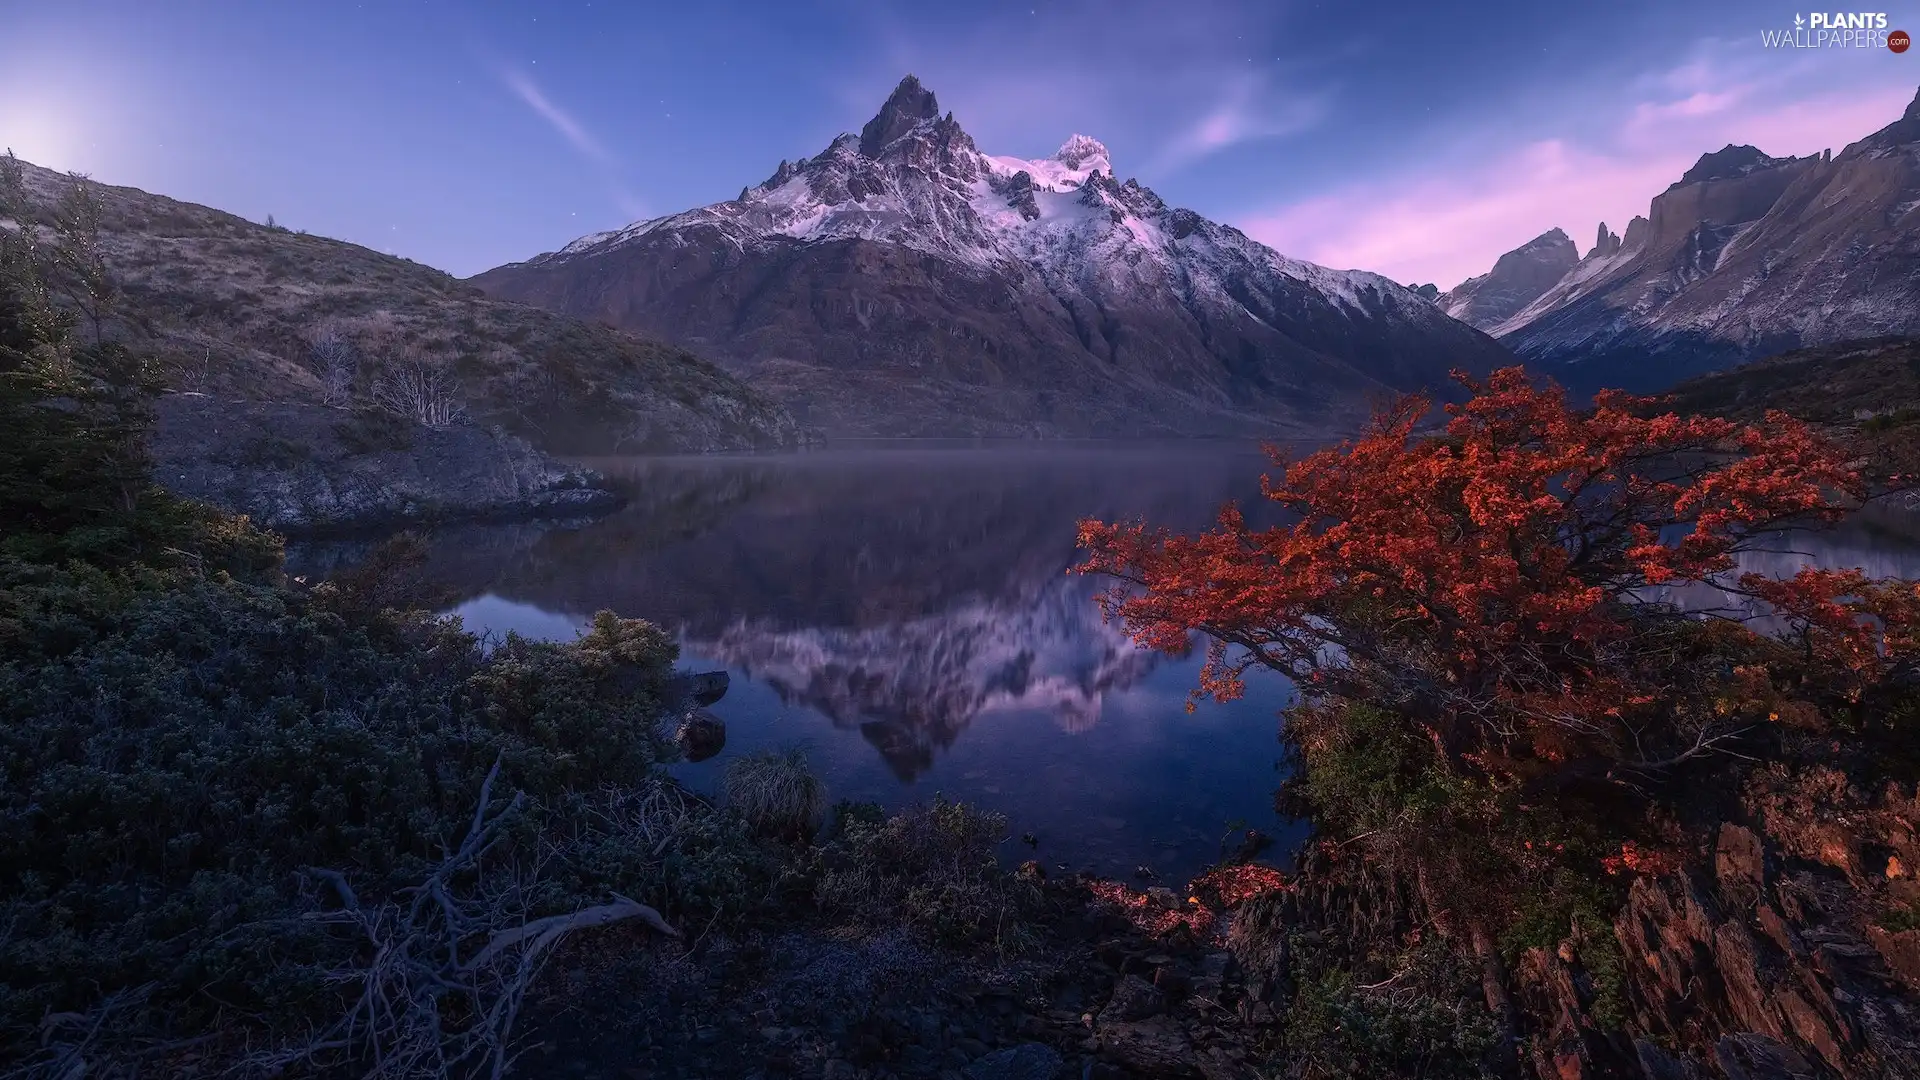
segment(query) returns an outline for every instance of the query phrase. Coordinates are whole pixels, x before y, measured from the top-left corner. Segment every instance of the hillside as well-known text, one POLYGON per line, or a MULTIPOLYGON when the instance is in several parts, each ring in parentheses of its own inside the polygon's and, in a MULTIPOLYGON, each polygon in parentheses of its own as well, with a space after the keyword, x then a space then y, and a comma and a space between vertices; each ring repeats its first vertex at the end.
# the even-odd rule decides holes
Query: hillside
POLYGON ((1673 403, 1680 411, 1710 413, 1747 421, 1760 419, 1768 409, 1780 409, 1802 419, 1821 424, 1856 424, 1882 418, 1874 427, 1887 427, 1904 414, 1920 411, 1920 339, 1889 337, 1795 350, 1686 381, 1673 389, 1673 403))
MULTIPOLYGON (((449 374, 467 413, 479 424, 500 426, 551 452, 705 451, 790 446, 799 432, 788 412, 714 366, 681 349, 555 313, 495 299, 439 270, 340 241, 257 224, 228 213, 131 188, 98 185, 102 253, 122 296, 105 332, 158 356, 173 388, 228 397, 318 404, 328 393, 313 341, 321 336, 353 344, 358 368, 343 400, 364 403, 381 363, 422 364, 449 374)), ((62 175, 22 162, 28 193, 44 215, 68 182, 62 175)))
POLYGON ((1370 401, 1399 391, 1446 385, 1450 369, 1483 372, 1513 359, 1505 349, 1412 291, 1372 273, 1333 270, 1283 256, 1234 229, 1172 205, 1134 179, 1122 180, 1103 143, 1075 134, 1048 158, 1031 160, 985 153, 931 92, 909 75, 858 133, 843 133, 812 158, 785 162, 734 199, 580 238, 558 250, 491 270, 472 279, 491 294, 598 320, 695 349, 788 405, 804 423, 844 435, 1322 435, 1360 422, 1370 401))

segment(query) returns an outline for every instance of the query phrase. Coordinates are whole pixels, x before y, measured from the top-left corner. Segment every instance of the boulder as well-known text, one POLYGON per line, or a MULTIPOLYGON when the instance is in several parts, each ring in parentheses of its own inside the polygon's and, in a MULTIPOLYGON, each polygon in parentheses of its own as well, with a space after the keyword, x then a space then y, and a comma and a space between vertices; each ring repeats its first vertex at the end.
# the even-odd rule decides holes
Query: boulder
POLYGON ((726 670, 696 673, 678 673, 667 682, 666 694, 673 703, 689 708, 711 706, 723 698, 730 687, 730 678, 726 670))
POLYGON ((686 759, 691 762, 703 761, 714 757, 724 748, 726 740, 726 726, 723 720, 706 709, 694 709, 684 715, 676 731, 675 738, 686 759))

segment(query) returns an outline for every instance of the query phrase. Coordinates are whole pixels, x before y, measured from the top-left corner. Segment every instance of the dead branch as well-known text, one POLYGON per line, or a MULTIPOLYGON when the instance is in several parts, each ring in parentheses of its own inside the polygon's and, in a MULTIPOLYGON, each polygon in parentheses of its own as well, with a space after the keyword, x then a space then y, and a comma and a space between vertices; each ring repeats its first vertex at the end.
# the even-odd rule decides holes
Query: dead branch
POLYGON ((414 349, 401 349, 384 359, 371 387, 371 396, 378 406, 429 427, 449 427, 466 419, 466 409, 459 396, 457 381, 445 362, 428 357, 414 349))
POLYGON ((526 806, 523 792, 497 806, 493 791, 502 763, 497 759, 483 783, 467 833, 421 884, 400 890, 394 899, 373 906, 362 901, 341 872, 311 867, 308 875, 330 887, 343 906, 309 914, 306 919, 339 928, 359 944, 353 960, 325 976, 329 983, 348 989, 352 999, 338 1019, 302 1043, 253 1056, 247 1065, 272 1076, 298 1064, 325 1068, 354 1066, 369 1080, 399 1080, 403 1077, 502 1077, 517 1055, 513 1034, 525 994, 555 948, 571 933, 637 918, 665 936, 680 936, 654 908, 615 893, 612 902, 569 913, 530 918, 550 849, 490 858, 503 842, 506 827, 526 806))
POLYGON ((526 952, 537 955, 543 953, 563 936, 576 930, 601 926, 636 917, 660 933, 677 939, 680 935, 654 908, 622 897, 616 902, 584 909, 569 915, 555 915, 536 920, 523 926, 495 934, 485 947, 462 967, 468 971, 483 966, 504 951, 532 937, 526 952))

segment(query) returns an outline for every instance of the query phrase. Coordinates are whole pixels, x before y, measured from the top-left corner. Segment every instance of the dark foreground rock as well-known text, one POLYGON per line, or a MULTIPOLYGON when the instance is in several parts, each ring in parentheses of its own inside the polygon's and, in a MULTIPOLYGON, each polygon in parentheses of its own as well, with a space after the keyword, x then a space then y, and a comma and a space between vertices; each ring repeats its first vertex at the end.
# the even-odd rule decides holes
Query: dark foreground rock
POLYGON ((386 413, 341 410, 312 405, 223 400, 196 394, 176 394, 160 398, 152 443, 156 480, 171 491, 247 515, 261 525, 289 535, 350 532, 445 521, 590 516, 616 508, 621 501, 594 472, 560 463, 513 435, 475 426, 429 428, 386 413))
POLYGON ((676 730, 675 738, 687 760, 691 762, 700 762, 714 757, 723 750, 726 742, 726 726, 723 720, 704 708, 690 711, 680 721, 676 730))

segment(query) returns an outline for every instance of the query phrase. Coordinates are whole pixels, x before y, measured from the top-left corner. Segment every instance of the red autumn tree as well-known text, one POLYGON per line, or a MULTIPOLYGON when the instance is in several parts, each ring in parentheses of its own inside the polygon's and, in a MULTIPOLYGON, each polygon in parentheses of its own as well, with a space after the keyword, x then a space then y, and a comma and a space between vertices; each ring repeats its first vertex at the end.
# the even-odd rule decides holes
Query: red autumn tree
POLYGON ((1737 620, 1706 618, 1657 602, 1656 587, 1701 583, 1758 597, 1780 608, 1807 658, 1850 671, 1858 679, 1883 679, 1912 655, 1920 601, 1914 586, 1814 570, 1780 583, 1735 574, 1735 556, 1785 527, 1832 521, 1867 495, 1844 450, 1783 413, 1751 426, 1714 418, 1647 414, 1647 401, 1610 394, 1582 412, 1514 367, 1494 373, 1484 384, 1456 375, 1473 393, 1438 434, 1420 432, 1432 403, 1410 396, 1379 414, 1362 438, 1288 463, 1278 452, 1263 494, 1285 512, 1287 524, 1255 530, 1231 504, 1208 532, 1182 537, 1137 524, 1082 522, 1083 570, 1123 581, 1102 600, 1144 646, 1183 652, 1195 630, 1211 639, 1200 693, 1234 697, 1248 668, 1261 665, 1291 676, 1311 697, 1375 705, 1416 726, 1454 770, 1493 777, 1536 774, 1576 759, 1643 774, 1725 747, 1752 723, 1781 719, 1779 681, 1766 665, 1731 660, 1768 645, 1737 620))

